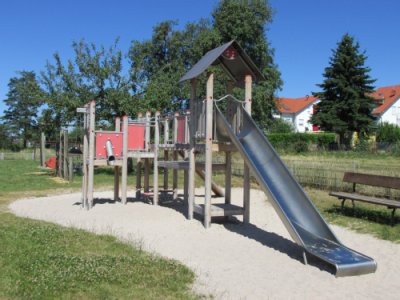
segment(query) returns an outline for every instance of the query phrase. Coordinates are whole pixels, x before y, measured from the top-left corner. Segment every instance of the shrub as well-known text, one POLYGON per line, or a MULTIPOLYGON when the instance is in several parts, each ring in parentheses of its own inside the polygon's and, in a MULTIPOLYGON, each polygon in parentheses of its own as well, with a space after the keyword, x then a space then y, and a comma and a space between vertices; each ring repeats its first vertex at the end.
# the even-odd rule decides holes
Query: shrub
POLYGON ((269 140, 274 147, 289 151, 299 152, 303 152, 307 151, 310 145, 315 145, 319 148, 328 149, 330 144, 334 143, 336 139, 336 134, 332 133, 317 133, 313 134, 309 133, 271 133, 266 135, 269 140))
POLYGON ((387 123, 383 123, 378 126, 376 133, 376 141, 379 143, 395 144, 395 143, 400 141, 400 127, 396 126, 397 125, 387 123))
POLYGON ((282 119, 278 118, 277 119, 273 119, 271 125, 267 128, 268 133, 293 133, 294 131, 294 125, 282 119))

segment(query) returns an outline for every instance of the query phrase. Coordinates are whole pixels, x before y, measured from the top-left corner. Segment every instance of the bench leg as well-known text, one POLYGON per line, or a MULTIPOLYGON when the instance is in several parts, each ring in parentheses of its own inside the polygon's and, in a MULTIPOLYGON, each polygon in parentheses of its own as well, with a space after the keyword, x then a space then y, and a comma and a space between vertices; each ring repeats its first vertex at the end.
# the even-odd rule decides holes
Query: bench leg
POLYGON ((354 200, 350 200, 352 201, 353 213, 355 209, 355 201, 354 200))
POLYGON ((394 220, 396 208, 393 208, 391 216, 391 226, 394 226, 395 220, 394 220))
POLYGON ((343 212, 344 208, 344 204, 346 200, 345 198, 341 198, 342 202, 341 200, 341 209, 343 212))

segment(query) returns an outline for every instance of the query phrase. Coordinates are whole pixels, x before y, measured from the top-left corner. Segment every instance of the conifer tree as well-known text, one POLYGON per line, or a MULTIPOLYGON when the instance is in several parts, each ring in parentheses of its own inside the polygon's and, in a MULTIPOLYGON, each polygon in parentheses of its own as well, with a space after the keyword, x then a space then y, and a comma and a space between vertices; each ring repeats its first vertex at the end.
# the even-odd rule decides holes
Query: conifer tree
POLYGON ((357 132, 362 139, 369 134, 371 126, 375 118, 372 114, 374 106, 374 100, 370 95, 374 89, 372 84, 376 81, 369 76, 370 69, 364 65, 367 58, 364 51, 360 53, 360 46, 349 34, 345 34, 341 40, 337 45, 337 49, 333 50, 333 56, 331 57, 329 67, 325 68, 323 84, 317 84, 323 91, 314 93, 320 100, 316 107, 317 112, 313 116, 311 120, 313 124, 319 125, 322 130, 336 132, 340 137, 340 143, 347 148, 350 146, 351 138, 353 132, 357 132))

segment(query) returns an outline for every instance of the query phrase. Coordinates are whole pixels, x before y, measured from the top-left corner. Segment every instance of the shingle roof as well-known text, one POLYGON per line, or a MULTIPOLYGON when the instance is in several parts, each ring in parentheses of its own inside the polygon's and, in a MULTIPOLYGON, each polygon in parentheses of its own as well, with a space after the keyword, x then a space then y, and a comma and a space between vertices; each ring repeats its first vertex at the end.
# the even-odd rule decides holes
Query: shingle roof
POLYGON ((373 110, 373 114, 381 114, 385 112, 400 96, 400 85, 396 85, 398 86, 391 86, 378 88, 372 95, 372 97, 376 99, 378 101, 382 101, 382 104, 378 106, 378 107, 373 110))
POLYGON ((304 96, 306 97, 298 98, 277 98, 277 109, 282 113, 297 113, 303 110, 308 106, 317 100, 318 98, 314 96, 304 96))
POLYGON ((261 72, 250 58, 235 40, 233 40, 208 52, 179 80, 179 83, 188 80, 195 78, 205 71, 209 66, 213 65, 220 64, 225 71, 239 86, 244 84, 244 75, 251 74, 256 81, 260 81, 265 80, 261 72), (224 56, 224 52, 229 49, 233 49, 237 51, 238 55, 235 60, 224 56))

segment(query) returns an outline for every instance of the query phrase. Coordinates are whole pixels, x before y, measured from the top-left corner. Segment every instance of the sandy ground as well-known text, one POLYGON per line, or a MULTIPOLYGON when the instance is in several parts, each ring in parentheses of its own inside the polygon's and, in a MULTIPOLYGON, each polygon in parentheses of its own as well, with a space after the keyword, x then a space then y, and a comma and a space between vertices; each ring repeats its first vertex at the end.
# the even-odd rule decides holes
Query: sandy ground
MULTIPOLYGON (((368 235, 359 234, 336 226, 332 226, 335 233, 344 244, 373 258, 379 263, 377 273, 354 277, 337 278, 316 261, 311 261, 311 265, 304 265, 302 261, 302 252, 292 241, 282 223, 262 192, 251 190, 251 224, 245 225, 237 221, 226 223, 213 224, 207 231, 198 219, 187 221, 183 213, 184 207, 181 202, 166 203, 162 206, 154 206, 141 202, 130 202, 126 205, 110 201, 113 192, 95 192, 96 204, 92 210, 86 211, 80 207, 80 193, 40 198, 18 200, 10 205, 10 209, 17 215, 57 223, 65 226, 81 228, 94 232, 111 234, 159 255, 177 260, 194 270, 197 275, 197 279, 193 288, 196 292, 207 295, 212 295, 217 299, 398 299, 400 290, 400 245, 380 240, 368 235)), ((240 203, 242 198, 242 189, 233 189, 234 203, 240 203)), ((199 195, 203 192, 198 190, 199 195)))

